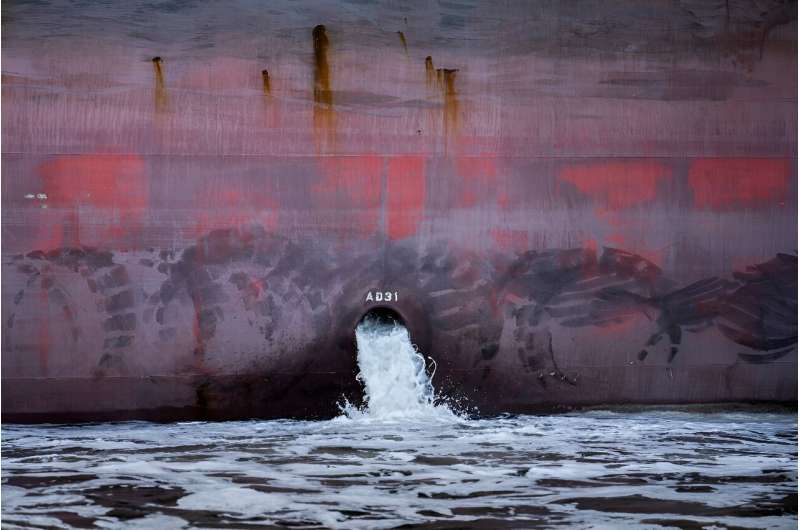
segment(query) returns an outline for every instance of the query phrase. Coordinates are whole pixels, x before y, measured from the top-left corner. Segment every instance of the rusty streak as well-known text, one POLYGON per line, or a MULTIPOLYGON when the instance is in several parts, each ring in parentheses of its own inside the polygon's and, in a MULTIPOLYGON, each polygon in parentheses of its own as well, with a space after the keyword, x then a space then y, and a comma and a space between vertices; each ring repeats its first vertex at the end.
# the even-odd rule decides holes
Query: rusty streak
POLYGON ((437 69, 437 78, 441 84, 443 90, 444 104, 444 120, 445 146, 446 148, 448 139, 458 126, 458 118, 459 106, 455 84, 457 69, 437 69))
POLYGON ((270 79, 268 70, 265 69, 261 71, 262 80, 262 84, 263 94, 266 96, 270 96, 271 92, 270 79))
POLYGON ((314 54, 314 99, 315 103, 325 105, 329 107, 333 104, 332 94, 330 84, 330 69, 328 59, 329 40, 326 34, 326 29, 324 25, 317 25, 312 31, 314 54))
POLYGON ((404 33, 401 31, 397 31, 397 33, 403 46, 406 56, 408 53, 407 42, 404 33))
POLYGON ((314 83, 313 98, 314 102, 313 115, 313 125, 316 137, 317 149, 322 150, 326 148, 333 149, 334 139, 334 127, 333 96, 331 88, 331 82, 330 67, 328 59, 329 41, 324 25, 316 25, 312 31, 314 58, 314 83))
POLYGON ((165 86, 163 59, 159 56, 152 58, 153 68, 154 68, 155 82, 154 102, 156 111, 162 111, 166 110, 167 104, 167 94, 165 86))

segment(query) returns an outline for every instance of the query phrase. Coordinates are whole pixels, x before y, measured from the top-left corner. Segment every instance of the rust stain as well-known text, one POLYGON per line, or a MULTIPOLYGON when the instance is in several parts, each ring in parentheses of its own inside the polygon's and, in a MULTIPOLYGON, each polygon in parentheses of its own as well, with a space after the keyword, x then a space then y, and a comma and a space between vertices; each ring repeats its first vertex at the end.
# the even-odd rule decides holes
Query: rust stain
POLYGON ((326 143, 330 146, 333 140, 334 125, 333 98, 331 87, 331 75, 328 57, 329 47, 329 41, 324 25, 318 25, 313 28, 312 34, 314 57, 314 87, 313 96, 314 100, 313 123, 318 143, 318 149, 326 143))
POLYGON ((428 55, 425 59, 426 83, 428 87, 432 87, 435 83, 436 75, 434 67, 432 57, 428 55))
POLYGON ((459 105, 455 83, 456 79, 457 69, 437 69, 437 78, 441 75, 444 100, 444 123, 445 149, 447 149, 448 141, 457 130, 458 124, 459 105))
POLYGON ((404 50, 405 53, 408 54, 408 50, 406 38, 403 32, 404 31, 398 31, 397 33, 403 46, 404 50))
POLYGON ((166 110, 168 101, 165 85, 163 58, 156 56, 152 60, 155 78, 155 95, 154 97, 155 109, 158 113, 166 110))
POLYGON ((271 92, 270 79, 269 73, 267 69, 261 71, 262 80, 262 84, 263 94, 266 96, 270 96, 271 92))

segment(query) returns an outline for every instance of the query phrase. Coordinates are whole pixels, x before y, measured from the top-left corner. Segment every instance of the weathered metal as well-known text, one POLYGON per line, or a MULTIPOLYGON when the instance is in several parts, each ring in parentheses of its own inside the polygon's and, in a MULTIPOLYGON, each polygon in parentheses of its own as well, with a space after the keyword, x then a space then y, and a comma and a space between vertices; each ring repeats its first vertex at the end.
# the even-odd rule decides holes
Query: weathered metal
POLYGON ((62 6, 58 1, 3 6, 2 421, 320 416, 334 414, 341 396, 358 399, 353 328, 370 307, 387 306, 402 315, 418 345, 437 361, 436 388, 487 414, 593 404, 794 401, 797 396, 797 7, 785 2, 765 7, 732 0, 716 6, 703 2, 540 2, 497 6, 484 2, 296 5, 288 2, 215 4, 121 2, 117 5, 62 6))

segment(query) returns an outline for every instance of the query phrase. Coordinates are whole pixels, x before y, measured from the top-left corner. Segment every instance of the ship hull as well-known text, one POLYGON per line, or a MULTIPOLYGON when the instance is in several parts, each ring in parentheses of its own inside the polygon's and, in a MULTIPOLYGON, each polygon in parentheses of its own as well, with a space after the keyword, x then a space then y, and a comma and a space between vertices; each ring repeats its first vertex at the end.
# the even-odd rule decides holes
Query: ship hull
POLYGON ((756 15, 739 6, 719 12, 588 3, 580 11, 557 3, 505 7, 490 17, 484 5, 421 6, 405 13, 390 5, 365 6, 362 14, 277 4, 268 12, 196 6, 178 10, 134 4, 65 10, 48 3, 38 6, 12 6, 3 52, 2 421, 158 420, 333 416, 344 399, 359 402, 354 328, 367 312, 380 306, 398 313, 421 351, 436 363, 436 390, 462 409, 486 414, 535 412, 598 405, 796 401, 797 393, 797 34, 795 7, 756 15), (96 24, 97 9, 113 22, 111 31, 96 24), (46 28, 61 18, 66 30, 52 35, 46 28), (201 30, 207 20, 218 21, 213 33, 201 30), (259 30, 240 21, 249 15, 259 30))

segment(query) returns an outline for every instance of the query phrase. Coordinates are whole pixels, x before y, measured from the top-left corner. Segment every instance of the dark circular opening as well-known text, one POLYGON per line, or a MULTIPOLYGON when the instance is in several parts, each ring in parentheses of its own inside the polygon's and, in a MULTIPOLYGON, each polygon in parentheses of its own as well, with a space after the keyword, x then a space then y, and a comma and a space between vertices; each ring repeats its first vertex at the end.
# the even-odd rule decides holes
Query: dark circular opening
POLYGON ((363 315, 357 324, 360 324, 366 320, 374 320, 383 325, 390 325, 399 324, 405 326, 405 322, 401 315, 396 311, 387 307, 373 307, 363 315))

